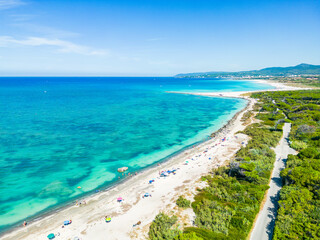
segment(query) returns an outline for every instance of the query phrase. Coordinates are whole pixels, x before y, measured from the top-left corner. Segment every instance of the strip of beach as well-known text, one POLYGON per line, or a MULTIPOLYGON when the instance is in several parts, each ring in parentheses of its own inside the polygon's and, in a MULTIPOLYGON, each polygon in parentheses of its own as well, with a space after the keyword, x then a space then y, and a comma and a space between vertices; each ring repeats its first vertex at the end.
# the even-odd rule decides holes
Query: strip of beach
MULTIPOLYGON (((249 141, 248 136, 238 133, 255 120, 251 119, 245 123, 240 120, 245 112, 252 110, 255 100, 248 97, 248 92, 231 92, 181 93, 207 96, 245 98, 248 102, 247 107, 236 114, 223 128, 216 132, 214 137, 205 142, 196 145, 178 154, 166 161, 133 176, 126 181, 106 191, 79 200, 78 204, 67 207, 40 219, 29 223, 25 227, 21 226, 6 234, 0 239, 28 239, 32 240, 41 239, 46 239, 49 234, 54 234, 56 239, 82 239, 114 239, 147 239, 148 229, 158 212, 173 213, 181 218, 180 227, 192 226, 195 216, 191 208, 184 210, 178 208, 175 202, 180 195, 184 195, 187 199, 192 200, 198 188, 203 188, 206 184, 200 177, 209 173, 215 168, 227 164, 237 151, 249 141), (72 220, 72 224, 64 225, 66 220, 72 220), (106 222, 107 217, 110 221, 106 222)), ((278 83, 271 83, 275 88, 268 91, 292 90, 303 89, 295 87, 291 87, 278 83)), ((270 84, 264 80, 263 83, 270 84)))

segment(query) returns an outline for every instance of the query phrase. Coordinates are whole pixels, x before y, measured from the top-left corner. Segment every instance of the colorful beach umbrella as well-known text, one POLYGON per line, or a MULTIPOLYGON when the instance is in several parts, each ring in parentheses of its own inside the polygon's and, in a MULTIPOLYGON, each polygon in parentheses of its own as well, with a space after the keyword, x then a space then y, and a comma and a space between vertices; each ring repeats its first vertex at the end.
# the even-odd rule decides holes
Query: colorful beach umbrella
POLYGON ((107 222, 111 222, 111 218, 106 218, 105 221, 107 222))
POLYGON ((118 201, 123 201, 123 198, 122 197, 118 197, 117 200, 118 201))
POLYGON ((55 237, 56 236, 52 233, 51 233, 46 237, 49 239, 54 239, 55 237))

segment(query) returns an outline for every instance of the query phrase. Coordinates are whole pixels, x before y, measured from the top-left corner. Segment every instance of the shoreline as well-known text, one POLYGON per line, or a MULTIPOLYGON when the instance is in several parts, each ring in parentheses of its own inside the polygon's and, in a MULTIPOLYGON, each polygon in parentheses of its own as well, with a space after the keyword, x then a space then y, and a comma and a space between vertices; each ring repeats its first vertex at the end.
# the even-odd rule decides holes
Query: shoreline
POLYGON ((280 91, 301 90, 310 90, 314 88, 304 87, 304 88, 287 85, 288 84, 273 81, 261 80, 255 80, 253 79, 249 81, 253 81, 259 83, 267 84, 272 86, 275 88, 270 89, 260 90, 244 91, 224 92, 187 92, 171 91, 167 91, 167 93, 183 94, 194 95, 204 96, 219 97, 234 98, 238 98, 249 99, 245 96, 252 93, 271 91, 280 91))
MULTIPOLYGON (((215 132, 215 137, 196 144, 196 147, 189 147, 170 156, 161 161, 159 166, 152 165, 143 170, 136 176, 124 179, 120 182, 98 193, 94 193, 81 199, 85 199, 87 203, 85 206, 77 207, 70 204, 50 213, 45 216, 37 218, 26 227, 16 227, 9 232, 4 232, 3 239, 42 239, 52 232, 56 234, 61 233, 56 239, 64 239, 73 238, 77 236, 83 239, 102 239, 106 234, 113 239, 130 239, 134 238, 139 239, 144 239, 145 229, 152 221, 159 210, 166 210, 166 206, 171 205, 175 206, 175 201, 167 197, 178 191, 182 187, 195 190, 197 186, 204 183, 196 183, 200 177, 207 174, 214 167, 218 167, 225 163, 241 146, 243 142, 248 140, 246 135, 240 134, 236 134, 236 132, 245 128, 245 124, 241 122, 242 115, 252 107, 255 100, 241 95, 244 93, 249 93, 249 91, 244 92, 233 92, 229 93, 225 92, 209 93, 188 93, 174 92, 177 93, 210 96, 242 98, 248 100, 247 105, 239 111, 223 126, 215 132), (172 168, 178 169, 176 175, 170 176, 166 179, 157 178, 155 184, 147 184, 148 180, 156 177, 159 170, 170 169, 172 168), (144 207, 142 202, 156 199, 158 206, 149 206, 148 211, 144 207), (202 159, 204 151, 210 152, 208 149, 218 150, 211 153, 215 160, 202 159), (225 143, 233 146, 232 151, 226 154, 226 150, 221 141, 222 136, 228 139, 225 143), (146 214, 149 215, 138 228, 132 230, 132 224, 141 220, 146 214), (73 223, 69 226, 61 228, 63 220, 73 218, 73 223), (141 196, 145 191, 152 192, 153 197, 148 199, 142 199, 141 196), (132 211, 137 213, 136 209, 145 210, 146 213, 140 212, 141 217, 134 220, 135 216, 131 213, 132 211), (200 154, 202 158, 185 166, 184 162, 192 158, 196 158, 200 154), (112 216, 112 222, 108 225, 102 220, 105 215, 112 216), (116 198, 120 195, 126 199, 123 204, 116 203, 116 198), (168 185, 172 185, 176 187, 168 191, 168 185), (138 234, 136 238, 132 235, 136 229, 138 234), (183 174, 181 181, 175 177, 183 174), (167 191, 167 194, 159 196, 159 189, 161 194, 167 191), (114 225, 117 219, 120 224, 114 225), (170 183, 162 184, 165 180, 170 183), (198 162, 198 166, 191 166, 198 162), (162 186, 153 187, 158 184, 162 186), (221 158, 216 157, 221 154, 221 158), (189 171, 192 176, 188 176, 189 171), (118 227, 117 231, 113 229, 118 227), (178 180, 179 184, 175 184, 178 180), (165 201, 161 200, 165 197, 165 201), (122 226, 123 223, 126 227, 122 226)), ((270 89, 270 91, 275 91, 280 89, 270 89)), ((173 194, 177 198, 180 194, 173 194)), ((257 92, 265 91, 267 90, 254 91, 257 92)), ((192 219, 192 214, 188 216, 192 219)), ((286 88, 282 90, 291 90, 286 88)))
MULTIPOLYGON (((25 235, 36 234, 32 228, 38 229, 36 225, 40 224, 41 222, 45 222, 50 221, 55 215, 70 211, 75 207, 72 200, 72 202, 67 204, 63 206, 58 207, 47 213, 44 213, 44 215, 35 217, 32 221, 28 222, 28 226, 26 227, 16 226, 9 230, 4 232, 0 235, 4 239, 15 239, 20 237, 24 239, 42 239, 47 235, 43 234, 29 238, 25 235)), ((180 158, 187 154, 196 150, 193 146, 196 146, 196 149, 206 146, 210 141, 210 143, 218 141, 226 131, 230 131, 230 127, 239 117, 239 115, 244 113, 248 109, 251 104, 251 100, 247 99, 247 103, 245 107, 240 110, 226 123, 220 128, 216 131, 212 133, 216 135, 212 138, 208 139, 195 143, 190 146, 167 157, 157 164, 160 164, 160 168, 164 168, 168 169, 177 163, 177 159, 181 165, 180 158)), ((128 177, 120 182, 118 182, 97 193, 93 193, 79 199, 82 201, 84 200, 88 203, 83 208, 87 207, 90 203, 90 201, 95 201, 102 197, 108 197, 110 194, 110 192, 114 192, 127 187, 124 185, 130 185, 142 178, 147 178, 148 175, 153 174, 159 170, 159 166, 154 164, 139 172, 139 174, 130 178, 128 177)), ((61 228, 62 222, 61 222, 59 231, 61 228)))
MULTIPOLYGON (((107 185, 100 187, 98 191, 93 190, 83 195, 76 198, 72 199, 57 206, 53 206, 52 208, 43 210, 34 216, 27 218, 28 222, 28 226, 43 220, 51 216, 67 209, 75 205, 76 201, 80 202, 84 200, 87 201, 97 196, 110 191, 115 190, 118 186, 126 184, 130 180, 134 181, 134 179, 138 176, 131 173, 130 177, 128 176, 117 181, 115 181, 107 185)), ((157 168, 159 164, 165 164, 173 159, 173 158, 178 157, 194 147, 205 143, 217 137, 223 131, 228 128, 228 126, 234 122, 238 115, 246 110, 250 104, 250 100, 243 98, 247 101, 245 106, 239 110, 224 124, 217 130, 212 132, 209 137, 186 146, 179 150, 171 154, 152 164, 137 171, 139 176, 149 171, 153 171, 157 168), (211 137, 214 133, 215 137, 211 137)), ((17 230, 20 230, 22 224, 17 224, 12 226, 0 233, 0 238, 11 234, 17 230)))

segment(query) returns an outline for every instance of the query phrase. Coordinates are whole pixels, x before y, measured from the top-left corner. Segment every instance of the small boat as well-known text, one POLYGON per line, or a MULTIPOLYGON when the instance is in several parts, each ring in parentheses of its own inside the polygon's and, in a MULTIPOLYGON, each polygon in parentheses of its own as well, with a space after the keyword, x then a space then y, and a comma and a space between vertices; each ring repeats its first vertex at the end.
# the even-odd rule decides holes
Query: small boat
POLYGON ((120 167, 122 168, 118 168, 118 172, 124 172, 128 170, 128 167, 120 167))

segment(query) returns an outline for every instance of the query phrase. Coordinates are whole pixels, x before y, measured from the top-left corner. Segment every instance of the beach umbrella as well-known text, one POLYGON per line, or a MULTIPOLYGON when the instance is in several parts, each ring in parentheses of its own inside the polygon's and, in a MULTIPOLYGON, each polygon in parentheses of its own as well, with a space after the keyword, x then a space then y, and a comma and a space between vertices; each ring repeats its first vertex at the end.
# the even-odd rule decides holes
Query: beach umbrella
POLYGON ((64 221, 64 225, 68 225, 70 222, 71 221, 68 220, 64 221))
POLYGON ((148 197, 151 195, 149 193, 144 193, 146 194, 143 196, 148 197))
POLYGON ((123 199, 122 197, 118 197, 117 200, 118 201, 120 202, 124 200, 123 199))
POLYGON ((106 223, 111 222, 111 218, 106 218, 105 221, 108 222, 106 223))
POLYGON ((52 233, 51 233, 46 237, 49 239, 54 239, 55 237, 56 236, 52 233))

